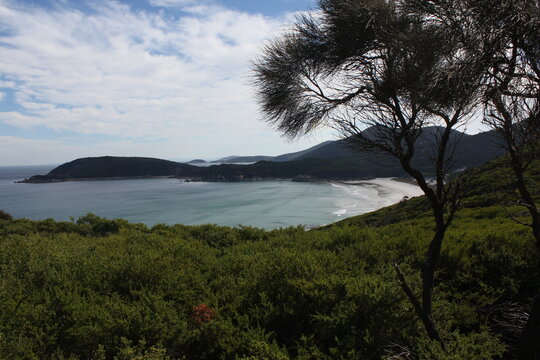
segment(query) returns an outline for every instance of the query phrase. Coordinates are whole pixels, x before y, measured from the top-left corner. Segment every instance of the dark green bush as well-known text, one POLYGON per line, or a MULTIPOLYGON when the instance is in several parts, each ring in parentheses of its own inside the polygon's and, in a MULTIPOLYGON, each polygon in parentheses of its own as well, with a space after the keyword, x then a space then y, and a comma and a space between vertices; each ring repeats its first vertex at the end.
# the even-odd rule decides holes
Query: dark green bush
POLYGON ((497 206, 463 208, 448 231, 442 251, 436 278, 434 314, 449 348, 444 353, 436 343, 426 341, 423 327, 397 282, 392 263, 398 262, 414 293, 420 293, 420 268, 427 245, 433 233, 433 223, 421 197, 327 228, 306 232, 301 227, 267 231, 246 227, 157 225, 149 229, 144 225, 104 219, 89 213, 75 222, 15 220, 0 222, 0 359, 133 359, 146 360, 185 359, 278 360, 301 359, 396 359, 397 350, 407 349, 415 359, 499 359, 507 344, 490 327, 489 309, 498 304, 513 302, 527 303, 540 286, 540 275, 536 266, 537 255, 528 229, 510 220, 504 208, 497 206), (202 305, 212 314, 207 321, 193 321, 193 309, 202 305))
POLYGON ((89 212, 87 215, 81 217, 77 220, 77 224, 81 225, 85 225, 89 226, 89 230, 91 235, 98 236, 105 236, 111 234, 118 234, 120 230, 120 220, 110 220, 103 218, 97 216, 89 212))
POLYGON ((13 217, 8 213, 3 210, 0 210, 0 220, 6 220, 8 221, 13 220, 13 217))
MULTIPOLYGON (((385 355, 390 344, 398 343, 419 354, 438 354, 435 349, 420 341, 424 336, 422 327, 396 281, 392 261, 398 261, 416 292, 420 283, 418 267, 430 234, 430 220, 414 221, 373 229, 339 228, 307 232, 301 229, 287 229, 268 232, 246 228, 156 226, 152 229, 118 222, 121 231, 117 235, 92 230, 92 234, 66 231, 84 229, 108 220, 88 216, 72 229, 50 220, 38 222, 18 220, 10 222, 0 243, 0 306, 0 355, 18 354, 15 358, 50 358, 57 354, 75 359, 100 358, 137 358, 206 359, 211 358, 238 359, 378 359, 385 355), (212 321, 197 325, 191 320, 193 307, 206 303, 216 314, 212 321), (215 247, 221 229, 227 241, 215 247)), ((444 335, 460 355, 478 351, 479 338, 491 347, 483 350, 486 354, 497 354, 501 347, 496 335, 482 327, 486 319, 480 313, 489 304, 530 297, 538 283, 538 276, 530 264, 533 254, 521 227, 504 218, 495 231, 491 220, 474 220, 472 230, 468 218, 456 220, 443 251, 438 279, 435 314, 440 321, 444 335)))

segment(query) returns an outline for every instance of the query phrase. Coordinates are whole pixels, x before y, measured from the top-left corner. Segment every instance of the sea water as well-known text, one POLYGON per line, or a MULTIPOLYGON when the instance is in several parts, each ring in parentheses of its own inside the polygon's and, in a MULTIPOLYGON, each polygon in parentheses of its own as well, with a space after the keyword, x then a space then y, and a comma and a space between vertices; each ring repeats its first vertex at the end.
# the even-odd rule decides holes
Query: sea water
POLYGON ((310 227, 332 223, 347 217, 368 212, 393 203, 380 188, 372 184, 354 185, 339 183, 304 183, 285 181, 239 182, 228 183, 182 182, 177 179, 147 179, 84 181, 38 184, 14 183, 35 174, 44 174, 54 167, 0 167, 0 208, 16 218, 70 220, 91 212, 99 216, 109 218, 121 218, 134 222, 141 222, 150 226, 158 223, 173 224, 214 224, 231 226, 244 225, 269 229, 292 226, 310 227))

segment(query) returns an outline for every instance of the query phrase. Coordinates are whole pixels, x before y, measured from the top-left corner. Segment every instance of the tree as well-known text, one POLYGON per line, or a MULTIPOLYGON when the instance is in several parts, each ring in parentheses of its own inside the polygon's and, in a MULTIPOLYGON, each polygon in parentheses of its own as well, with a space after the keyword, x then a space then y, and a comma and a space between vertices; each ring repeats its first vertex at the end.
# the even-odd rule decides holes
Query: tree
POLYGON ((528 209, 531 220, 530 225, 537 247, 540 251, 540 215, 528 188, 525 173, 530 164, 536 157, 536 153, 539 149, 540 118, 540 1, 536 0, 407 0, 409 9, 419 16, 426 18, 434 18, 451 26, 451 31, 461 38, 458 43, 473 46, 477 43, 484 44, 482 51, 473 60, 477 62, 476 68, 484 74, 482 88, 484 120, 499 136, 506 151, 516 179, 516 186, 521 198, 518 203, 528 209))
MULTIPOLYGON (((492 65, 488 68, 489 74, 485 92, 485 121, 498 133, 504 144, 515 177, 515 181, 520 197, 517 203, 525 207, 530 214, 530 223, 521 223, 531 228, 536 247, 540 253, 540 213, 534 199, 531 195, 525 173, 534 159, 538 157, 540 144, 540 3, 532 0, 515 2, 498 0, 496 9, 491 14, 492 24, 499 24, 495 29, 492 25, 490 30, 498 35, 495 49, 497 49, 492 65)), ((518 352, 518 359, 534 359, 540 357, 540 292, 535 297, 534 304, 520 342, 518 352)))
POLYGON ((534 200, 531 195, 525 176, 526 171, 539 150, 540 120, 540 21, 538 5, 534 0, 520 2, 500 1, 496 10, 491 16, 493 24, 499 24, 495 29, 492 24, 490 31, 497 33, 497 52, 493 58, 493 62, 488 69, 488 79, 485 92, 485 121, 498 133, 504 144, 515 176, 515 181, 520 197, 518 203, 528 210, 531 221, 527 226, 531 227, 536 246, 540 252, 540 214, 534 200))
MULTIPOLYGON (((411 7, 419 14, 424 17, 436 18, 452 26, 454 32, 462 37, 461 43, 472 43, 476 42, 485 44, 483 54, 475 59, 478 63, 477 68, 484 74, 482 91, 483 99, 484 120, 498 135, 508 155, 508 159, 515 178, 515 183, 519 196, 517 204, 526 208, 530 216, 530 222, 516 221, 531 228, 536 247, 540 252, 540 212, 529 189, 538 185, 527 182, 526 172, 533 160, 538 158, 540 144, 540 1, 534 0, 427 0, 409 0, 411 7), (471 30, 467 33, 462 33, 463 24, 468 24, 471 30)), ((540 356, 540 293, 535 298, 534 305, 520 343, 519 359, 532 359, 540 356)))
POLYGON ((474 59, 478 56, 479 44, 471 45, 459 43, 462 38, 449 31, 450 25, 411 12, 406 1, 364 0, 320 0, 318 12, 313 15, 300 17, 295 28, 267 45, 260 60, 254 64, 255 80, 262 109, 268 121, 287 136, 293 138, 308 133, 322 124, 330 126, 347 136, 350 142, 360 148, 396 158, 407 173, 415 179, 430 203, 435 223, 435 233, 426 252, 422 270, 422 295, 420 301, 414 293, 397 265, 396 269, 400 283, 423 323, 429 337, 444 344, 433 317, 433 293, 435 282, 435 272, 445 234, 453 219, 458 207, 458 188, 455 183, 447 182, 447 175, 453 164, 453 152, 458 142, 452 140, 452 134, 457 127, 464 125, 476 105, 473 101, 479 88, 480 78, 474 59), (431 131, 434 138, 432 151, 428 154, 433 164, 432 173, 424 173, 413 166, 413 159, 422 146, 419 142, 420 134, 431 131), (435 178, 433 187, 428 180, 429 174, 435 178))

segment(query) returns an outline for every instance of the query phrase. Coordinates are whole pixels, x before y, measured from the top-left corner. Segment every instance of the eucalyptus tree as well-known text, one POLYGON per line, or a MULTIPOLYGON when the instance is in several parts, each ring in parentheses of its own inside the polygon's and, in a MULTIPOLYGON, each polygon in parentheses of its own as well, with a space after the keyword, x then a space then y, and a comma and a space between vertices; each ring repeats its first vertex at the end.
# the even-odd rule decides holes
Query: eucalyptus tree
POLYGON ((318 12, 298 18, 294 28, 266 45, 260 58, 254 65, 254 79, 261 107, 268 121, 286 136, 293 138, 306 134, 323 125, 336 129, 356 147, 396 158, 407 173, 416 180, 431 205, 435 226, 435 232, 426 252, 422 268, 422 293, 420 298, 412 290, 396 263, 395 267, 402 287, 423 323, 429 337, 444 344, 433 316, 433 296, 436 268, 445 234, 453 219, 458 207, 458 188, 456 183, 445 181, 453 162, 453 154, 457 143, 452 135, 455 129, 465 124, 475 107, 480 78, 476 62, 469 60, 477 56, 478 44, 473 47, 460 45, 460 37, 452 32, 449 25, 411 12, 405 1, 365 0, 320 0, 318 12), (427 155, 432 161, 431 173, 424 173, 414 166, 413 158, 426 149, 419 137, 427 131, 433 134, 432 148, 427 155), (433 185, 429 181, 429 176, 434 176, 433 185))

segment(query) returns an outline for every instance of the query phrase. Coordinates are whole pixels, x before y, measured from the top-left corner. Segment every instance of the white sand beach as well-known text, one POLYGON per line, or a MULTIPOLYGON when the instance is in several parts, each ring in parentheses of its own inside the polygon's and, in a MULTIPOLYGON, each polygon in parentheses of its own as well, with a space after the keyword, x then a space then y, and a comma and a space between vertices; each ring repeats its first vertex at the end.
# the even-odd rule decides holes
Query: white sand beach
POLYGON ((377 178, 356 183, 361 184, 374 185, 377 189, 381 193, 380 196, 385 198, 393 203, 401 201, 405 197, 410 198, 423 195, 423 191, 417 185, 412 182, 403 181, 396 178, 377 178))
POLYGON ((423 195, 422 190, 415 184, 391 178, 374 178, 376 179, 339 182, 332 182, 331 185, 342 189, 346 195, 342 198, 337 200, 339 204, 339 209, 333 213, 336 217, 336 219, 348 217, 362 214, 382 208, 399 202, 405 199, 423 195))

